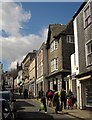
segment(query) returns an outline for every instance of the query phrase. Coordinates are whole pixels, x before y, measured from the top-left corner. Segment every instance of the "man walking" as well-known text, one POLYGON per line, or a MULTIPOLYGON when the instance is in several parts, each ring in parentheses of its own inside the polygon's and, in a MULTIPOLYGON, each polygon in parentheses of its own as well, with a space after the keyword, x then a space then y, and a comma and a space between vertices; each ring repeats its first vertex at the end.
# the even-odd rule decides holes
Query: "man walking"
POLYGON ((62 110, 63 108, 66 109, 66 92, 62 87, 61 94, 61 104, 62 110))

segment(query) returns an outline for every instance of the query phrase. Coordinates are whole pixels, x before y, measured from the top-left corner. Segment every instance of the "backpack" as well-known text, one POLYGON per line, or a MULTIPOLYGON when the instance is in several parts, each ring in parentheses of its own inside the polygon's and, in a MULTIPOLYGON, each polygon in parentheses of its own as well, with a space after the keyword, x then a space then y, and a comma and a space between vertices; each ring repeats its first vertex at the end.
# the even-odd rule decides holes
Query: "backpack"
POLYGON ((50 90, 47 95, 49 97, 53 96, 52 95, 52 92, 50 90))

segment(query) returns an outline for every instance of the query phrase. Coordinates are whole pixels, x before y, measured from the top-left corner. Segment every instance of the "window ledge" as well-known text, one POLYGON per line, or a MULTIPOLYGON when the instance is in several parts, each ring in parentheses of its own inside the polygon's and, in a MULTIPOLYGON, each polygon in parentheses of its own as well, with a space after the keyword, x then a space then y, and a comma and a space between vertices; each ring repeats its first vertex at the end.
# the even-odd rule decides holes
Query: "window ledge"
POLYGON ((89 26, 91 25, 91 21, 85 28, 84 26, 84 30, 89 26))
POLYGON ((86 66, 87 68, 92 67, 92 64, 86 66))

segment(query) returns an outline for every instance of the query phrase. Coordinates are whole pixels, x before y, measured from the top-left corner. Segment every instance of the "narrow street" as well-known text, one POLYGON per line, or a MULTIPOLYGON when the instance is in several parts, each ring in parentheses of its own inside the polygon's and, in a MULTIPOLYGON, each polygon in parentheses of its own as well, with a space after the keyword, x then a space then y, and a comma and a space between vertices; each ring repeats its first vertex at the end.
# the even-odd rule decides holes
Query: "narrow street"
POLYGON ((48 107, 48 113, 44 113, 44 111, 40 112, 38 111, 39 107, 39 103, 40 104, 36 99, 23 99, 23 96, 21 96, 17 95, 16 104, 16 110, 17 108, 16 116, 15 120, 36 120, 34 119, 39 120, 79 120, 75 118, 70 116, 66 113, 61 113, 55 114, 54 109, 48 107))

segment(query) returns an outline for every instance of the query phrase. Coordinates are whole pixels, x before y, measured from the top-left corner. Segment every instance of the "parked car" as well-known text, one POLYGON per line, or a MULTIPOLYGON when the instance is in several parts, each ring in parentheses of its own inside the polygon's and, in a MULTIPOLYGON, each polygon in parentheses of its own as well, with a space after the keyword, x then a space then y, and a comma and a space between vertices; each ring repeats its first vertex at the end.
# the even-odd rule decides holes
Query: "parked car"
POLYGON ((11 101, 12 99, 12 95, 11 91, 0 91, 0 98, 6 99, 7 101, 11 101))
POLYGON ((0 99, 0 120, 13 120, 13 111, 11 109, 9 104, 7 100, 3 99, 0 99))

